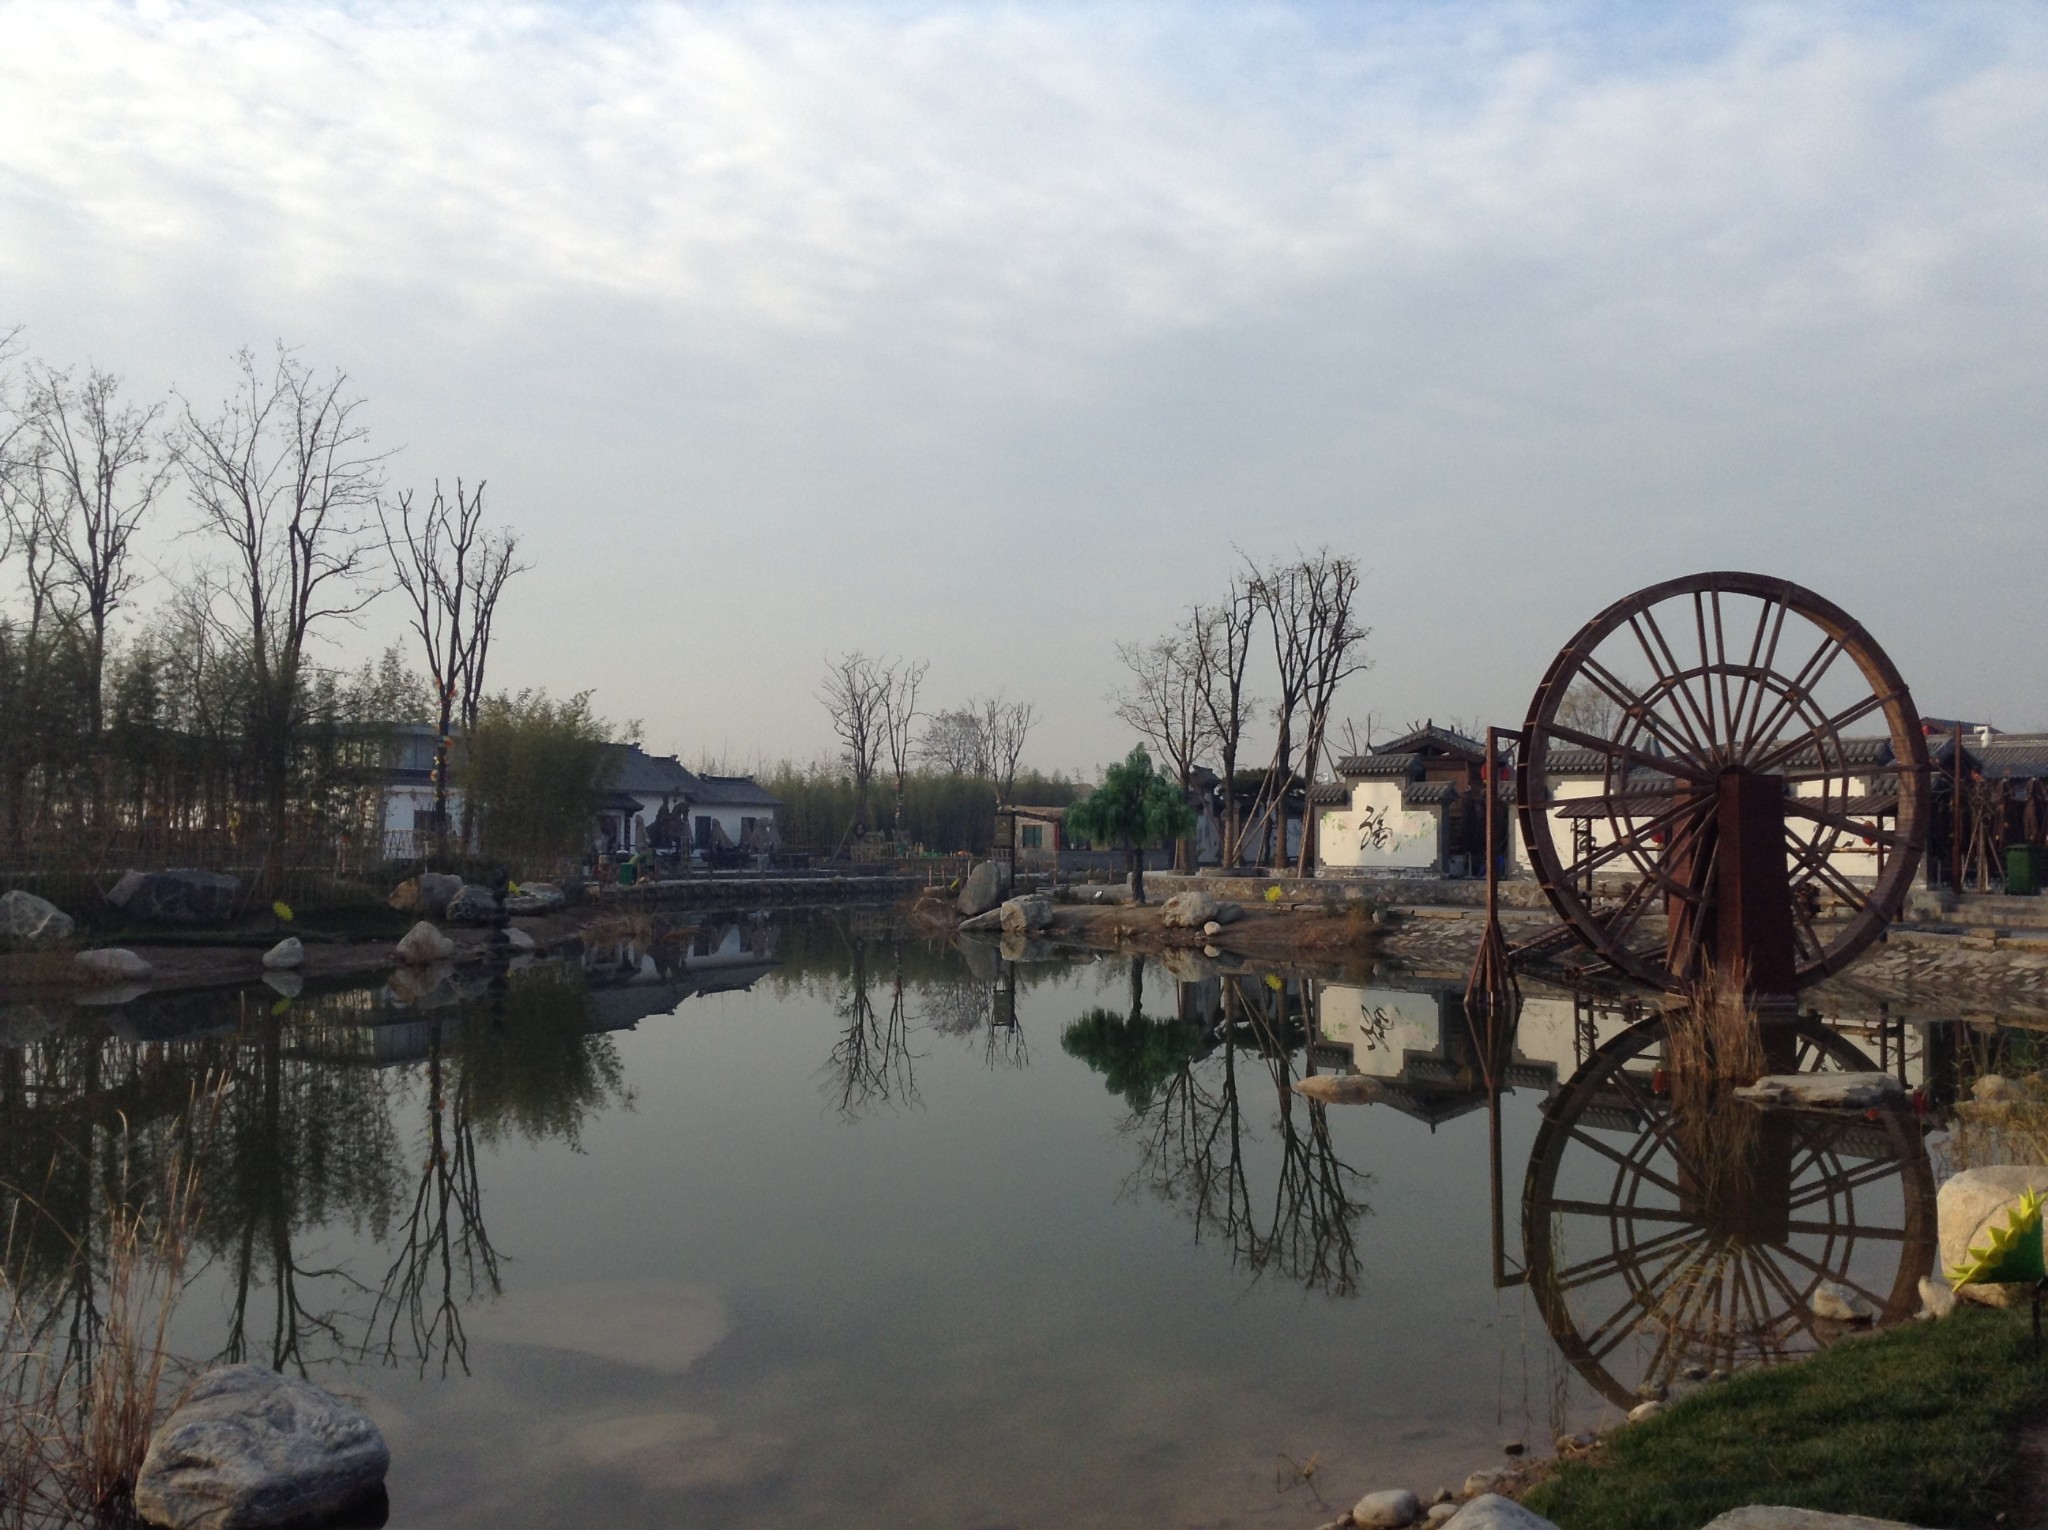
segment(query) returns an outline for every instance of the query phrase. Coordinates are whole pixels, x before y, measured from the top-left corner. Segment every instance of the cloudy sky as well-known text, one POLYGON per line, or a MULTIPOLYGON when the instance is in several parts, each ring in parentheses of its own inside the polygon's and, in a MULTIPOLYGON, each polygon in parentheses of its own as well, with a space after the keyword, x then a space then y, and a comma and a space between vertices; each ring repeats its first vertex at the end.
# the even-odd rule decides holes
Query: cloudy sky
MULTIPOLYGON (((730 5, 0 4, 0 324, 21 323, 36 354, 117 369, 134 390, 219 398, 233 349, 283 338, 356 379, 398 484, 480 475, 536 562, 506 602, 497 678, 575 691, 684 755, 824 752, 817 674, 840 648, 928 656, 934 702, 1000 689, 1039 704, 1038 762, 1089 768, 1129 745, 1108 711, 1116 640, 1151 636, 1221 585, 1236 557, 1327 543, 1360 558, 1374 666, 1346 698, 1351 716, 1518 719, 1551 651, 1607 600, 1653 580, 1716 565, 1787 574, 1847 605, 1892 650, 1927 712, 2048 725, 2048 505, 2048 9, 2032 5, 730 5)), ((398 635, 389 602, 350 651, 398 635)))

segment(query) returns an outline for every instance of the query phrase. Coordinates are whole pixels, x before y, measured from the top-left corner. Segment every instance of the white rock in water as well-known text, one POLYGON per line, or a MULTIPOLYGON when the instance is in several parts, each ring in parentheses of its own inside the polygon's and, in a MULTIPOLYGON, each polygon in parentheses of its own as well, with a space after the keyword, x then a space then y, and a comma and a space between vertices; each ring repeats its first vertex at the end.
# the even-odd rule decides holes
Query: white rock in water
POLYGON ((103 982, 141 981, 150 977, 154 970, 147 961, 132 951, 120 947, 80 951, 75 959, 77 965, 89 976, 103 982))
POLYGON ((1208 937, 1213 938, 1221 934, 1223 927, 1219 921, 1212 919, 1203 925, 1203 934, 1208 937))
POLYGON ((389 1466, 389 1450, 372 1420, 309 1382, 249 1364, 211 1370, 193 1383, 152 1438, 133 1493, 136 1509, 148 1522, 175 1530, 260 1530, 328 1518, 379 1491, 389 1466))
POLYGON ((1018 934, 1045 929, 1050 924, 1053 910, 1051 900, 1041 895, 1028 895, 1009 899, 1000 906, 1000 928, 1006 932, 1018 934))
POLYGON ((305 952, 301 941, 296 937, 288 937, 279 942, 262 957, 262 965, 268 971, 288 971, 304 966, 305 952))
MULTIPOLYGON (((2028 1189, 2048 1193, 2048 1167, 2004 1165, 1961 1171, 1942 1184, 1937 1196, 1938 1272, 1943 1275, 1968 1261, 1971 1244, 1982 1245, 1994 1222, 2002 1226, 2016 1200, 2028 1189)), ((1958 1298, 1991 1306, 2007 1306, 2028 1298, 2031 1289, 2024 1283, 1963 1286, 1954 1293, 1958 1298)))
POLYGON ((1383 1090, 1379 1080, 1364 1075, 1348 1074, 1322 1074, 1299 1080, 1292 1087, 1294 1092, 1308 1099, 1323 1103, 1369 1103, 1382 1098, 1383 1090))
POLYGON ((1663 1410, 1664 1404, 1656 1399, 1643 1401, 1630 1409, 1627 1420, 1631 1423, 1641 1423, 1657 1417, 1663 1410))
POLYGON ((1946 1281, 1937 1277, 1921 1277, 1918 1283, 1922 1306, 1919 1316, 1924 1319, 1939 1320, 1952 1314, 1956 1304, 1956 1294, 1946 1281))
POLYGON ((0 938, 26 943, 54 942, 68 939, 74 931, 74 921, 48 900, 17 888, 0 896, 0 938))
POLYGON ((1464 1484, 1462 1491, 1468 1497, 1490 1493, 1498 1485, 1513 1475, 1509 1472, 1497 1469, 1489 1470, 1483 1469, 1469 1475, 1464 1484))
POLYGON ((1449 1502, 1440 1502, 1430 1507, 1425 1513, 1425 1523, 1432 1528, 1444 1525, 1460 1511, 1457 1504, 1449 1502))
POLYGON ((530 953, 538 949, 537 943, 532 935, 525 930, 514 927, 509 927, 504 931, 507 943, 513 950, 530 953))
POLYGON ((1734 1091, 1735 1096, 1755 1104, 1857 1109, 1897 1105, 1905 1101, 1905 1088, 1893 1076, 1879 1072, 1829 1073, 1769 1075, 1757 1080, 1754 1084, 1734 1091))
POLYGON ((1484 1493, 1465 1504, 1456 1515, 1445 1522, 1446 1530, 1559 1530, 1554 1523, 1513 1501, 1492 1493, 1484 1493))
POLYGON ((1750 1506, 1727 1512, 1710 1522, 1702 1530, 1914 1530, 1902 1522, 1828 1513, 1798 1508, 1767 1506, 1750 1506))
POLYGON ((420 921, 397 943, 396 954, 402 965, 422 966, 448 960, 455 954, 456 944, 427 921, 420 921))
POLYGON ((1818 1283, 1809 1298, 1808 1306, 1815 1316, 1829 1320, 1849 1323, 1871 1321, 1876 1315, 1876 1309, 1858 1293, 1838 1283, 1824 1280, 1818 1283))
POLYGON ((1399 1530, 1414 1523, 1421 1516, 1422 1508, 1415 1494, 1405 1489, 1373 1492, 1360 1499, 1352 1511, 1353 1522, 1365 1530, 1399 1530))

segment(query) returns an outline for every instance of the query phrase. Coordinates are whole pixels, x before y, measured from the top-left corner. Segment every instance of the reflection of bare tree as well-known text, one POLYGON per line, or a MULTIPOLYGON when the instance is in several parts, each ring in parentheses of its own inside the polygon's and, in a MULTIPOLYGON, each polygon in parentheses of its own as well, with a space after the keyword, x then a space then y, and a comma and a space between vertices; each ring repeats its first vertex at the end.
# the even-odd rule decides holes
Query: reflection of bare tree
POLYGON ((870 990, 867 938, 858 935, 850 941, 850 963, 846 989, 837 1011, 847 1026, 833 1047, 828 1065, 828 1089, 842 1115, 853 1120, 871 1108, 895 1104, 915 1106, 918 1102, 913 1067, 916 1056, 909 1047, 909 1019, 900 951, 893 962, 886 1010, 878 1010, 870 990))
POLYGON ((939 1034, 957 1037, 974 1036, 989 1021, 994 1001, 992 985, 985 979, 968 970, 961 970, 923 985, 919 992, 918 1020, 927 1028, 939 1034))
POLYGON ((499 1257, 484 1226, 470 1100, 470 1070, 456 1069, 451 1089, 443 1047, 443 1025, 435 1024, 428 1044, 426 1126, 423 1161, 404 1238, 380 1288, 369 1321, 365 1349, 374 1343, 382 1320, 382 1355, 388 1363, 398 1358, 401 1322, 423 1372, 438 1347, 443 1375, 452 1357, 467 1371, 466 1337, 461 1307, 486 1286, 492 1295, 500 1293, 499 1257))
POLYGON ((1330 1133, 1326 1107, 1293 1094, 1294 1056, 1300 1047, 1313 996, 1286 982, 1273 986, 1234 979, 1223 985, 1208 1055, 1191 1054, 1142 1111, 1135 1112, 1125 1126, 1140 1140, 1140 1165, 1129 1181, 1181 1207, 1194 1225, 1197 1242, 1218 1233, 1255 1278, 1272 1269, 1310 1289, 1345 1297, 1355 1292, 1360 1266, 1355 1225, 1368 1209, 1362 1197, 1368 1177, 1340 1159, 1330 1133), (1260 1084, 1275 1090, 1274 1138, 1264 1145, 1246 1122, 1242 1091, 1260 1084), (1271 1182, 1270 1201, 1253 1190, 1271 1182))

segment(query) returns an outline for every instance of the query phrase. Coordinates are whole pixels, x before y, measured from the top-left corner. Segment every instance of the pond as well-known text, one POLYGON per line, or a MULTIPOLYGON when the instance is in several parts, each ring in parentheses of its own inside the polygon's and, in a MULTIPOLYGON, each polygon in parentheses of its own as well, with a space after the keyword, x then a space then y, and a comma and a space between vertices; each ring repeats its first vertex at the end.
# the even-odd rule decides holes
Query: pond
MULTIPOLYGON (((137 1194, 177 1143, 199 1144, 195 1274, 170 1346, 189 1364, 240 1357, 296 1371, 364 1402, 391 1442, 390 1524, 409 1526, 1318 1524, 1370 1486, 1444 1484, 1625 1410, 1638 1389, 1799 1350, 1835 1336, 1804 1305, 1816 1280, 1843 1280, 1896 1319, 1933 1261, 1930 1161, 1915 1117, 1770 1123, 1676 1110, 1640 1015, 1532 988, 1513 1027, 1474 1035, 1454 982, 1049 953, 921 941, 869 910, 800 918, 737 916, 513 971, 318 991, 294 983, 93 1008, 0 1007, 5 1181, 22 1189, 12 1258, 53 1310, 99 1303, 92 1253, 109 1195, 137 1194), (1372 1103, 1322 1106, 1291 1090, 1310 1071, 1362 1075, 1372 1103)), ((1807 1030, 1801 1065, 1882 1066, 1937 1090, 1955 1070, 1942 1026, 1879 1024, 1807 1030)))

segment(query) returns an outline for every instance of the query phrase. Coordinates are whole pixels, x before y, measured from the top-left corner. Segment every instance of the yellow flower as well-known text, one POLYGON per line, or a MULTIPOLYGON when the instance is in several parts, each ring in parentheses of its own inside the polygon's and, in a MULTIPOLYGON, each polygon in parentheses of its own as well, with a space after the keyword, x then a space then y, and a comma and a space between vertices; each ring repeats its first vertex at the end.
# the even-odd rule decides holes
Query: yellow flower
POLYGON ((272 908, 275 915, 280 921, 287 922, 293 921, 294 917, 293 911, 289 905, 280 900, 273 902, 272 908))
POLYGON ((1270 904, 1277 904, 1281 899, 1283 895, 1281 887, 1276 884, 1269 887, 1265 895, 1265 900, 1270 904))

